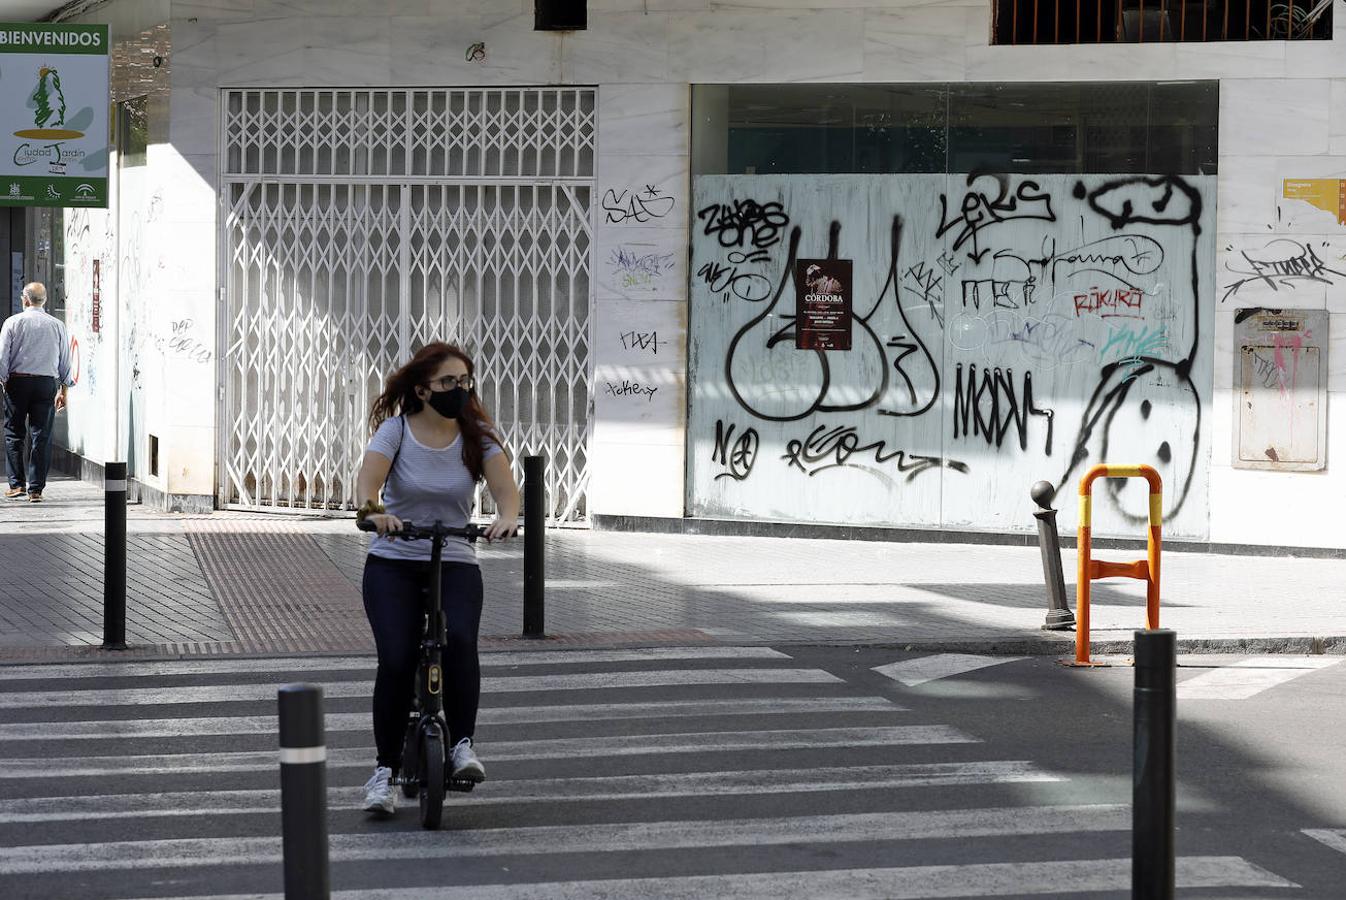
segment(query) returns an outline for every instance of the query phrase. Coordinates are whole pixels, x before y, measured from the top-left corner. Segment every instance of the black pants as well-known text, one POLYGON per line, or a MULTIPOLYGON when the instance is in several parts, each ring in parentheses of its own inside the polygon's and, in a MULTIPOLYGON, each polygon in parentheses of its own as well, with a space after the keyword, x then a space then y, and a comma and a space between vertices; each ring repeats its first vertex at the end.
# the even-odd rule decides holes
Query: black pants
MULTIPOLYGON (((398 772, 407 721, 413 702, 420 643, 423 633, 423 591, 428 583, 428 562, 387 559, 372 555, 366 558, 363 580, 363 600, 377 646, 378 664, 373 700, 373 719, 378 764, 398 772)), ((479 565, 454 562, 442 564, 440 603, 446 620, 447 642, 441 658, 445 681, 445 710, 451 746, 464 737, 473 737, 480 695, 480 672, 477 645, 483 599, 483 585, 479 565)))
POLYGON ((4 427, 9 483, 12 488, 26 485, 31 492, 44 491, 51 460, 51 443, 57 392, 57 379, 46 376, 12 375, 5 384, 4 427), (27 478, 25 480, 24 449, 28 450, 27 478))

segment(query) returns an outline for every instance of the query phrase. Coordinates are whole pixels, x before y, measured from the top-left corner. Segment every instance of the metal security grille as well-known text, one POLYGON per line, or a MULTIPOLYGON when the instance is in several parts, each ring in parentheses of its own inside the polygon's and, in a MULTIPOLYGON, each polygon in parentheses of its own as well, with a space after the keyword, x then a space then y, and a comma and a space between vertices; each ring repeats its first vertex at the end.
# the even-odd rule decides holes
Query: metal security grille
POLYGON ((222 317, 221 501, 230 506, 318 509, 344 508, 354 502, 354 478, 368 433, 366 413, 385 376, 426 342, 439 338, 464 345, 477 361, 480 394, 500 425, 516 463, 529 452, 548 455, 550 513, 561 519, 583 518, 590 428, 590 262, 595 100, 591 88, 486 90, 227 90, 223 99, 222 247, 225 281, 222 317))
POLYGON ((993 11, 992 44, 1148 43, 1162 42, 1329 40, 1333 39, 1332 0, 1147 0, 994 0, 993 11))

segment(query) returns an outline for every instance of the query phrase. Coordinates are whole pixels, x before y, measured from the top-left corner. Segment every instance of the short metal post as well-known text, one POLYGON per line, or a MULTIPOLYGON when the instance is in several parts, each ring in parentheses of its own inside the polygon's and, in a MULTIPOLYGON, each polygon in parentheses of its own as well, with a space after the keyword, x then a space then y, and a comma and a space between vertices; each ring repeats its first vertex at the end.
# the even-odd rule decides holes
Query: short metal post
POLYGON ((1172 900, 1175 890, 1175 788, 1176 636, 1171 629, 1136 631, 1135 638, 1133 816, 1133 865, 1132 900, 1172 900))
POLYGON ((1048 591, 1049 606, 1043 630, 1067 630, 1075 627, 1075 618, 1067 603, 1058 529, 1056 521, 1057 511, 1051 505, 1055 491, 1048 481, 1040 481, 1031 486, 1030 495, 1041 510, 1033 513, 1037 520, 1039 541, 1045 581, 1048 591))
POLYGON ((538 455, 524 457, 524 594, 523 637, 540 638, 544 636, 545 608, 544 603, 545 569, 544 552, 545 544, 546 498, 545 479, 546 457, 538 455))
POLYGON ((330 888, 326 799, 325 749, 321 686, 308 684, 289 684, 278 690, 284 885, 285 900, 329 900, 330 888))
POLYGON ((126 650, 126 622, 127 464, 123 462, 108 462, 105 467, 104 591, 104 621, 102 650, 126 650))

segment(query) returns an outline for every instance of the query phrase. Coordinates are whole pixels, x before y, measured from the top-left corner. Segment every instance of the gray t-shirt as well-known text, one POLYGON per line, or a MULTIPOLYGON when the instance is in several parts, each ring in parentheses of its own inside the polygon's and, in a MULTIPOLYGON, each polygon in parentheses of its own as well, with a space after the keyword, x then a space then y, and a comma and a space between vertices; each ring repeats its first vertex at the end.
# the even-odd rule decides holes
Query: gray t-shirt
MULTIPOLYGON (((462 434, 444 449, 433 449, 419 442, 401 416, 387 419, 378 428, 366 448, 394 461, 381 494, 387 513, 420 526, 430 526, 437 520, 447 527, 463 527, 469 520, 473 504, 475 484, 462 459, 462 434)), ((405 540, 374 535, 371 541, 369 553, 386 559, 430 560, 431 540, 405 540)), ((477 563, 475 548, 463 538, 446 539, 442 555, 443 562, 477 563)), ((504 452, 493 440, 484 440, 483 461, 504 452)))

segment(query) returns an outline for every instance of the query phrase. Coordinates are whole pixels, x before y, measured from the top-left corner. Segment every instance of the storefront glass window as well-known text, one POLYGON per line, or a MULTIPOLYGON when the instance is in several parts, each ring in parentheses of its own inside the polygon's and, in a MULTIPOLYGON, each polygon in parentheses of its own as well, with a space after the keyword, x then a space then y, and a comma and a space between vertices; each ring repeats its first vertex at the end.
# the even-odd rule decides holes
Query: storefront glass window
POLYGON ((1214 174, 1217 167, 1218 86, 1216 82, 1173 82, 886 85, 702 85, 693 88, 693 174, 812 174, 959 173, 986 170, 1008 173, 1114 173, 1214 174))

